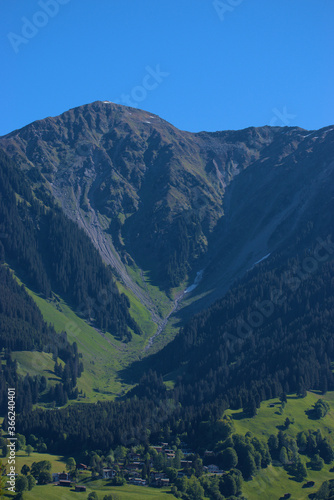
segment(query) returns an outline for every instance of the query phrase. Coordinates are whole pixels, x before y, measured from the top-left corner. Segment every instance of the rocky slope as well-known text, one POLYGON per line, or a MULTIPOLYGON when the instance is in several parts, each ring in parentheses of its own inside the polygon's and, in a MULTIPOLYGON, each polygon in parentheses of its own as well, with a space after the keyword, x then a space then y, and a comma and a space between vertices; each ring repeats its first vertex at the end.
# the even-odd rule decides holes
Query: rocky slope
POLYGON ((0 146, 27 171, 35 190, 42 184, 50 190, 68 215, 86 230, 106 261, 114 267, 119 277, 151 312, 155 322, 161 321, 161 312, 143 277, 166 292, 193 277, 199 269, 204 269, 203 280, 189 297, 200 300, 187 307, 187 314, 208 305, 226 291, 232 282, 263 257, 273 252, 297 230, 307 211, 319 210, 319 221, 332 196, 334 156, 334 129, 329 127, 313 133, 297 128, 266 127, 224 132, 193 134, 179 130, 157 116, 140 110, 105 102, 96 102, 67 111, 59 116, 40 120, 0 138, 0 146))

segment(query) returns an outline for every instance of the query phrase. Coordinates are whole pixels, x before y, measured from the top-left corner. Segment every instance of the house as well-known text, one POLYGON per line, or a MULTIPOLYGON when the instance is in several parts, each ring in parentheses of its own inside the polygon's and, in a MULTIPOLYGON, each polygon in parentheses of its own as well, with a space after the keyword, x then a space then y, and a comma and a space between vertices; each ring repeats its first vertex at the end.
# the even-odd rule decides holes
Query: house
POLYGON ((159 487, 165 487, 169 486, 170 482, 171 481, 167 478, 161 478, 157 480, 156 481, 156 485, 159 487))
POLYGON ((208 457, 213 456, 216 454, 212 451, 208 451, 208 450, 204 452, 204 457, 208 457))
POLYGON ((192 455, 193 453, 188 449, 181 449, 182 452, 184 456, 192 455))
POLYGON ((158 479, 159 478, 164 477, 164 474, 161 472, 151 471, 150 474, 151 479, 154 480, 158 479))
POLYGON ((78 470, 87 470, 88 468, 88 466, 82 463, 80 463, 78 467, 77 466, 78 470))
POLYGON ((212 473, 217 471, 219 468, 218 466, 214 464, 211 464, 207 466, 208 472, 212 473))
POLYGON ((52 473, 52 478, 53 482, 59 482, 61 480, 68 480, 68 482, 71 478, 69 474, 64 472, 60 473, 59 472, 57 473, 52 473))
POLYGON ((146 480, 139 478, 132 478, 127 481, 131 484, 141 486, 146 486, 147 482, 146 480))
POLYGON ((86 486, 80 485, 75 485, 75 492, 86 492, 86 486))
POLYGON ((102 475, 103 479, 111 479, 116 476, 116 471, 112 469, 108 468, 102 470, 102 475))
POLYGON ((59 481, 58 485, 60 486, 67 487, 71 487, 72 484, 70 480, 59 480, 59 481))
POLYGON ((144 462, 135 461, 135 462, 130 463, 126 466, 128 470, 132 470, 141 469, 141 468, 144 463, 144 462))
POLYGON ((208 472, 212 474, 221 475, 225 472, 224 471, 219 469, 219 467, 213 464, 211 464, 207 466, 207 468, 208 472))
POLYGON ((71 478, 70 479, 70 474, 63 472, 62 473, 58 473, 58 478, 59 482, 61 480, 65 480, 69 481, 71 478))
POLYGON ((136 478, 141 477, 141 476, 140 472, 135 471, 131 471, 130 473, 129 471, 129 477, 133 478, 136 477, 136 478))
POLYGON ((151 472, 150 475, 151 480, 154 484, 155 483, 161 480, 161 479, 166 477, 164 473, 160 472, 151 472))
POLYGON ((181 468, 184 468, 191 467, 193 463, 193 461, 181 460, 181 468))

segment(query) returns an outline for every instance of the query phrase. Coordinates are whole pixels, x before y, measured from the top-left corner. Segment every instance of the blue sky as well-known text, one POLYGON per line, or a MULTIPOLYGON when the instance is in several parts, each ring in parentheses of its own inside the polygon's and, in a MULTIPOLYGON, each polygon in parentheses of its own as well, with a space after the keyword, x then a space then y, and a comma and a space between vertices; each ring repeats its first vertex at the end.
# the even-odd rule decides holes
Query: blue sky
POLYGON ((133 105, 157 114, 182 129, 191 131, 237 129, 268 124, 277 125, 297 125, 307 129, 315 129, 333 124, 334 44, 333 30, 334 0, 14 0, 1 0, 2 14, 0 22, 0 46, 2 57, 0 136, 37 119, 56 115, 70 108, 97 100, 108 100, 133 105))

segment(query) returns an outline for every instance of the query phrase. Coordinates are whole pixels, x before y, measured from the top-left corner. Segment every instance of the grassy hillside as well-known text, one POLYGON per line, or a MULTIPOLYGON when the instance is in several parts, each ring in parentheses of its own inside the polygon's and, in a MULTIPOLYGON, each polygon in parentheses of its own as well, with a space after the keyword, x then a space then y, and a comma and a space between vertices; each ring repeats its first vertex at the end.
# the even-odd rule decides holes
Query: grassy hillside
MULTIPOLYGON (((120 293, 124 293, 128 298, 130 302, 130 313, 140 327, 144 334, 145 339, 149 338, 155 333, 156 329, 156 324, 152 320, 151 315, 147 309, 141 303, 128 289, 124 287, 121 283, 117 282, 118 290, 119 288, 120 293)), ((139 337, 134 335, 133 337, 132 346, 138 345, 138 350, 142 349, 143 345, 142 339, 139 337)))
MULTIPOLYGON (((295 420, 284 433, 294 438, 300 431, 310 429, 315 431, 319 428, 323 436, 327 436, 333 446, 334 444, 334 392, 329 392, 324 396, 309 391, 306 397, 301 399, 294 395, 287 396, 287 403, 282 414, 278 411, 282 403, 277 399, 269 400, 262 403, 257 415, 252 418, 244 418, 242 410, 235 411, 229 410, 225 414, 233 416, 236 434, 244 434, 249 432, 266 442, 270 434, 277 434, 278 430, 284 427, 284 422, 287 417, 295 420), (329 404, 331 409, 325 417, 319 420, 311 420, 306 413, 319 398, 324 398, 329 404)), ((254 500, 259 498, 277 500, 286 493, 291 493, 293 500, 302 500, 307 499, 309 494, 317 491, 325 480, 334 479, 334 473, 330 471, 334 464, 326 464, 321 471, 314 471, 308 468, 308 476, 306 480, 300 483, 292 479, 282 466, 271 465, 266 469, 261 469, 251 481, 244 483, 243 491, 248 500, 254 500), (314 481, 315 485, 310 488, 302 488, 307 481, 314 481)), ((302 460, 306 466, 310 459, 302 455, 302 460)))
POLYGON ((16 451, 16 470, 19 474, 24 463, 30 467, 35 462, 39 462, 45 460, 51 462, 51 473, 61 472, 66 470, 66 465, 63 457, 58 455, 53 455, 46 453, 42 453, 32 452, 29 457, 25 451, 16 451))
MULTIPOLYGON (((304 500, 308 499, 310 494, 317 492, 323 482, 330 479, 334 479, 334 474, 328 471, 332 466, 325 465, 321 471, 313 471, 308 468, 308 476, 306 480, 301 483, 294 481, 282 467, 276 467, 271 465, 266 469, 261 469, 253 481, 245 482, 243 488, 243 492, 248 500, 255 500, 264 499, 277 500, 282 497, 287 493, 291 493, 291 499, 296 500, 304 500), (315 486, 308 488, 302 488, 309 481, 315 481, 315 486)), ((304 464, 308 460, 303 460, 304 464)))
POLYGON ((127 485, 120 487, 109 487, 105 481, 94 481, 92 484, 92 488, 87 484, 87 493, 77 493, 69 489, 52 485, 42 486, 36 486, 32 491, 24 493, 23 500, 58 500, 87 499, 88 494, 92 491, 97 491, 100 500, 107 494, 116 495, 119 500, 172 500, 176 498, 169 490, 163 489, 157 489, 127 485))
MULTIPOLYGON (((12 354, 13 359, 17 360, 18 366, 18 375, 24 376, 28 373, 30 376, 43 375, 45 376, 47 380, 49 385, 53 385, 60 381, 59 377, 55 375, 54 371, 54 362, 52 358, 52 354, 43 352, 19 351, 14 351, 12 354)), ((64 362, 58 358, 57 362, 64 365, 64 362)))
MULTIPOLYGON (((130 300, 130 312, 141 327, 144 334, 140 336, 133 334, 133 340, 127 344, 118 341, 108 333, 104 333, 92 327, 74 313, 72 309, 60 298, 55 297, 53 302, 47 301, 26 287, 28 293, 32 296, 40 310, 46 322, 52 324, 57 332, 66 331, 70 342, 76 342, 79 350, 83 355, 84 372, 78 380, 78 389, 87 395, 82 401, 93 402, 99 400, 108 400, 113 399, 118 395, 124 394, 131 386, 121 379, 118 373, 132 362, 139 359, 144 351, 144 347, 149 337, 153 335, 156 327, 146 309, 129 292, 125 292, 130 300)), ((35 352, 14 352, 13 356, 18 362, 19 373, 24 376, 27 372, 31 375, 40 374, 44 375, 48 378, 50 383, 55 383, 56 378, 53 372, 54 363, 50 354, 35 352)), ((120 284, 120 292, 125 291, 120 284)))
POLYGON ((334 392, 329 392, 324 396, 314 392, 308 392, 306 398, 299 398, 295 395, 287 395, 287 403, 281 416, 278 412, 281 405, 280 401, 276 399, 269 400, 262 403, 257 415, 252 418, 244 418, 242 410, 233 411, 228 409, 225 414, 233 416, 236 432, 240 434, 244 434, 249 431, 258 437, 266 440, 272 434, 276 434, 279 429, 279 426, 283 425, 286 418, 294 418, 295 423, 291 425, 287 431, 288 436, 295 437, 302 430, 310 429, 315 431, 319 428, 323 435, 328 435, 332 445, 334 445, 334 433, 332 434, 334 430, 334 392), (323 398, 330 404, 331 410, 323 419, 317 420, 311 420, 305 412, 312 407, 319 398, 323 398), (274 405, 274 407, 269 406, 274 405))

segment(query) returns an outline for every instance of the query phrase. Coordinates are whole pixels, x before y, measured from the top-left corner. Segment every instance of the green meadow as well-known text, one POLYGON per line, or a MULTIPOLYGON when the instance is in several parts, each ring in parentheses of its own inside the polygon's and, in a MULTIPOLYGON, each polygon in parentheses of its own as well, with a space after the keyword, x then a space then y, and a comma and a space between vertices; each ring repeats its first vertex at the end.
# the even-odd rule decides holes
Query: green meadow
MULTIPOLYGON (((118 341, 109 333, 104 333, 95 329, 74 313, 72 309, 61 299, 56 296, 53 301, 48 301, 26 288, 35 301, 47 323, 51 323, 57 332, 66 331, 70 342, 76 342, 79 350, 83 355, 84 372, 78 380, 78 388, 87 396, 80 401, 93 402, 100 400, 109 400, 126 393, 131 386, 119 376, 119 372, 143 356, 145 344, 150 336, 154 334, 156 326, 152 321, 149 314, 133 296, 127 292, 130 302, 130 311, 134 318, 140 326, 143 332, 142 336, 134 334, 131 342, 127 344, 118 341)), ((49 353, 31 352, 13 352, 13 356, 18 362, 19 373, 24 376, 27 372, 31 375, 44 374, 51 384, 56 383, 58 378, 53 374, 54 363, 49 353)), ((120 292, 125 291, 120 284, 120 292)))
POLYGON ((103 500, 104 495, 111 494, 115 499, 124 500, 175 500, 175 496, 171 494, 169 490, 163 489, 156 489, 145 487, 129 485, 125 485, 121 487, 115 487, 107 486, 107 481, 95 481, 91 483, 87 483, 87 492, 75 492, 73 488, 60 487, 55 485, 37 486, 30 491, 23 494, 23 500, 81 500, 87 500, 87 497, 90 492, 94 491, 98 494, 99 500, 103 500))
MULTIPOLYGON (((282 414, 278 411, 281 405, 279 399, 274 399, 263 402, 258 410, 258 414, 252 418, 244 418, 242 410, 234 411, 229 409, 224 413, 233 417, 235 432, 243 435, 249 432, 266 442, 270 434, 276 434, 281 428, 288 436, 295 437, 301 431, 309 429, 315 431, 319 428, 323 436, 327 436, 333 446, 334 444, 334 392, 329 392, 323 396, 314 392, 308 392, 306 398, 299 398, 295 395, 287 395, 287 402, 282 414), (310 419, 306 413, 319 398, 324 398, 329 404, 331 409, 325 417, 319 420, 310 419), (284 422, 287 417, 295 422, 287 429, 283 429, 284 422)), ((324 481, 334 478, 334 473, 329 471, 333 466, 333 464, 326 464, 321 471, 314 471, 308 468, 308 478, 301 483, 296 481, 286 472, 282 466, 271 465, 266 469, 262 469, 257 472, 253 480, 244 482, 243 492, 248 500, 262 499, 267 500, 276 500, 290 492, 292 500, 300 500, 309 499, 308 495, 316 492, 324 481), (309 481, 314 481, 315 485, 309 489, 302 486, 309 481)), ((309 457, 301 455, 301 459, 306 466, 309 461, 309 457)))

